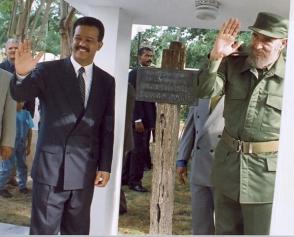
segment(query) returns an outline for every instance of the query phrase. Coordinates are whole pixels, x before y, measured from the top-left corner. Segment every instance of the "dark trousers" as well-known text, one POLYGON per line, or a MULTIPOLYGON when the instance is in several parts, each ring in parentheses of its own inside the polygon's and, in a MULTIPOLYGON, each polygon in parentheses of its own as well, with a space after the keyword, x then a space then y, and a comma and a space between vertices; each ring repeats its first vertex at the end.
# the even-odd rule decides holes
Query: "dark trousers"
POLYGON ((33 186, 32 208, 30 232, 31 235, 57 235, 59 232, 63 235, 89 235, 90 219, 90 210, 93 194, 94 186, 89 187, 84 189, 64 191, 52 186, 35 182, 34 181, 33 186))
POLYGON ((216 234, 223 235, 268 235, 269 233, 271 219, 272 203, 258 204, 241 204, 237 201, 231 199, 219 192, 215 190, 215 212, 216 230, 216 234))
POLYGON ((149 147, 150 134, 151 134, 150 130, 146 130, 146 131, 142 133, 134 132, 136 131, 133 132, 134 140, 134 149, 127 154, 126 161, 124 162, 122 176, 122 184, 136 185, 141 184, 141 181, 143 177, 144 171, 144 167, 146 162, 149 158, 151 164, 151 159, 149 147))
POLYGON ((153 131, 150 130, 146 131, 146 152, 144 158, 144 167, 146 167, 150 169, 151 169, 152 165, 151 157, 150 148, 150 140, 152 132, 153 131))

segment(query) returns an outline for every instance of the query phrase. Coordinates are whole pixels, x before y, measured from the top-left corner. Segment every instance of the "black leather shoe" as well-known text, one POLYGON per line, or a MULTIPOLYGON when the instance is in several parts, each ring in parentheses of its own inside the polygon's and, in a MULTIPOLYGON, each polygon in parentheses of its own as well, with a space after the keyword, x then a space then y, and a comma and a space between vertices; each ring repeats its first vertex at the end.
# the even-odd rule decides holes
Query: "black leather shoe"
POLYGON ((126 209, 121 209, 123 210, 119 209, 119 215, 123 215, 128 212, 127 211, 126 209))
POLYGON ((130 185, 129 188, 134 191, 141 192, 148 192, 148 190, 141 185, 137 184, 139 185, 130 185))

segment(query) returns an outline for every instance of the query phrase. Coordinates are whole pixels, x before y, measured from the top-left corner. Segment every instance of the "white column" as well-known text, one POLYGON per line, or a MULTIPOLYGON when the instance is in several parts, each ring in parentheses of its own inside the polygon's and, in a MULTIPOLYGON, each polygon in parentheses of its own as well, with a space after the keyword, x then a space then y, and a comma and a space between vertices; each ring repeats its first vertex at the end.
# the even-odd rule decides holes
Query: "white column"
POLYGON ((294 103, 294 93, 293 95, 294 81, 293 79, 294 71, 293 63, 294 59, 294 4, 291 0, 290 5, 290 19, 289 23, 290 28, 288 38, 289 38, 287 54, 286 68, 283 103, 281 131, 279 153, 276 178, 274 199, 270 234, 282 236, 283 235, 294 235, 294 226, 293 222, 294 218, 294 150, 293 152, 294 140, 293 136, 294 134, 294 111, 293 107, 294 103))
POLYGON ((118 230, 118 220, 119 202, 121 175, 122 159, 124 135, 124 129, 126 102, 128 75, 129 62, 131 38, 132 20, 122 9, 116 8, 103 8, 84 4, 78 0, 68 0, 68 2, 84 15, 95 17, 101 20, 105 27, 105 35, 102 49, 97 53, 94 61, 96 65, 102 68, 114 76, 116 81, 115 120, 115 136, 112 169, 111 178, 109 183, 106 188, 95 188, 91 211, 91 220, 90 235, 116 235, 118 230))

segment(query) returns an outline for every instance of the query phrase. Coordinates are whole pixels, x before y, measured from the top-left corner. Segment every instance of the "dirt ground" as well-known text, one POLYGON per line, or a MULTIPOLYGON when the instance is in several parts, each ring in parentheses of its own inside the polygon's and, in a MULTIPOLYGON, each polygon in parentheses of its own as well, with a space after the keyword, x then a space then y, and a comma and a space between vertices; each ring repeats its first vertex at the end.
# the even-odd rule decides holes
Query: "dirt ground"
MULTIPOLYGON (((7 187, 8 191, 12 193, 13 197, 8 199, 0 197, 0 222, 24 226, 29 226, 30 217, 31 203, 31 192, 27 194, 23 194, 19 192, 18 188, 13 186, 7 185, 7 187)), ((28 183, 28 188, 31 190, 32 183, 31 179, 28 183)))

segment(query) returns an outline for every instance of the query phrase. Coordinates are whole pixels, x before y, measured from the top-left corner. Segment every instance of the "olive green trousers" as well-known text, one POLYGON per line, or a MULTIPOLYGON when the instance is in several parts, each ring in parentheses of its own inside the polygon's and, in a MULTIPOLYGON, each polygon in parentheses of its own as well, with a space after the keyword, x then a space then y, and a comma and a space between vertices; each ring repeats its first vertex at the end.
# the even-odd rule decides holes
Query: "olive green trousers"
POLYGON ((216 234, 221 235, 269 235, 272 207, 272 203, 258 204, 242 204, 235 200, 229 198, 216 190, 214 190, 215 198, 215 220, 216 234))

